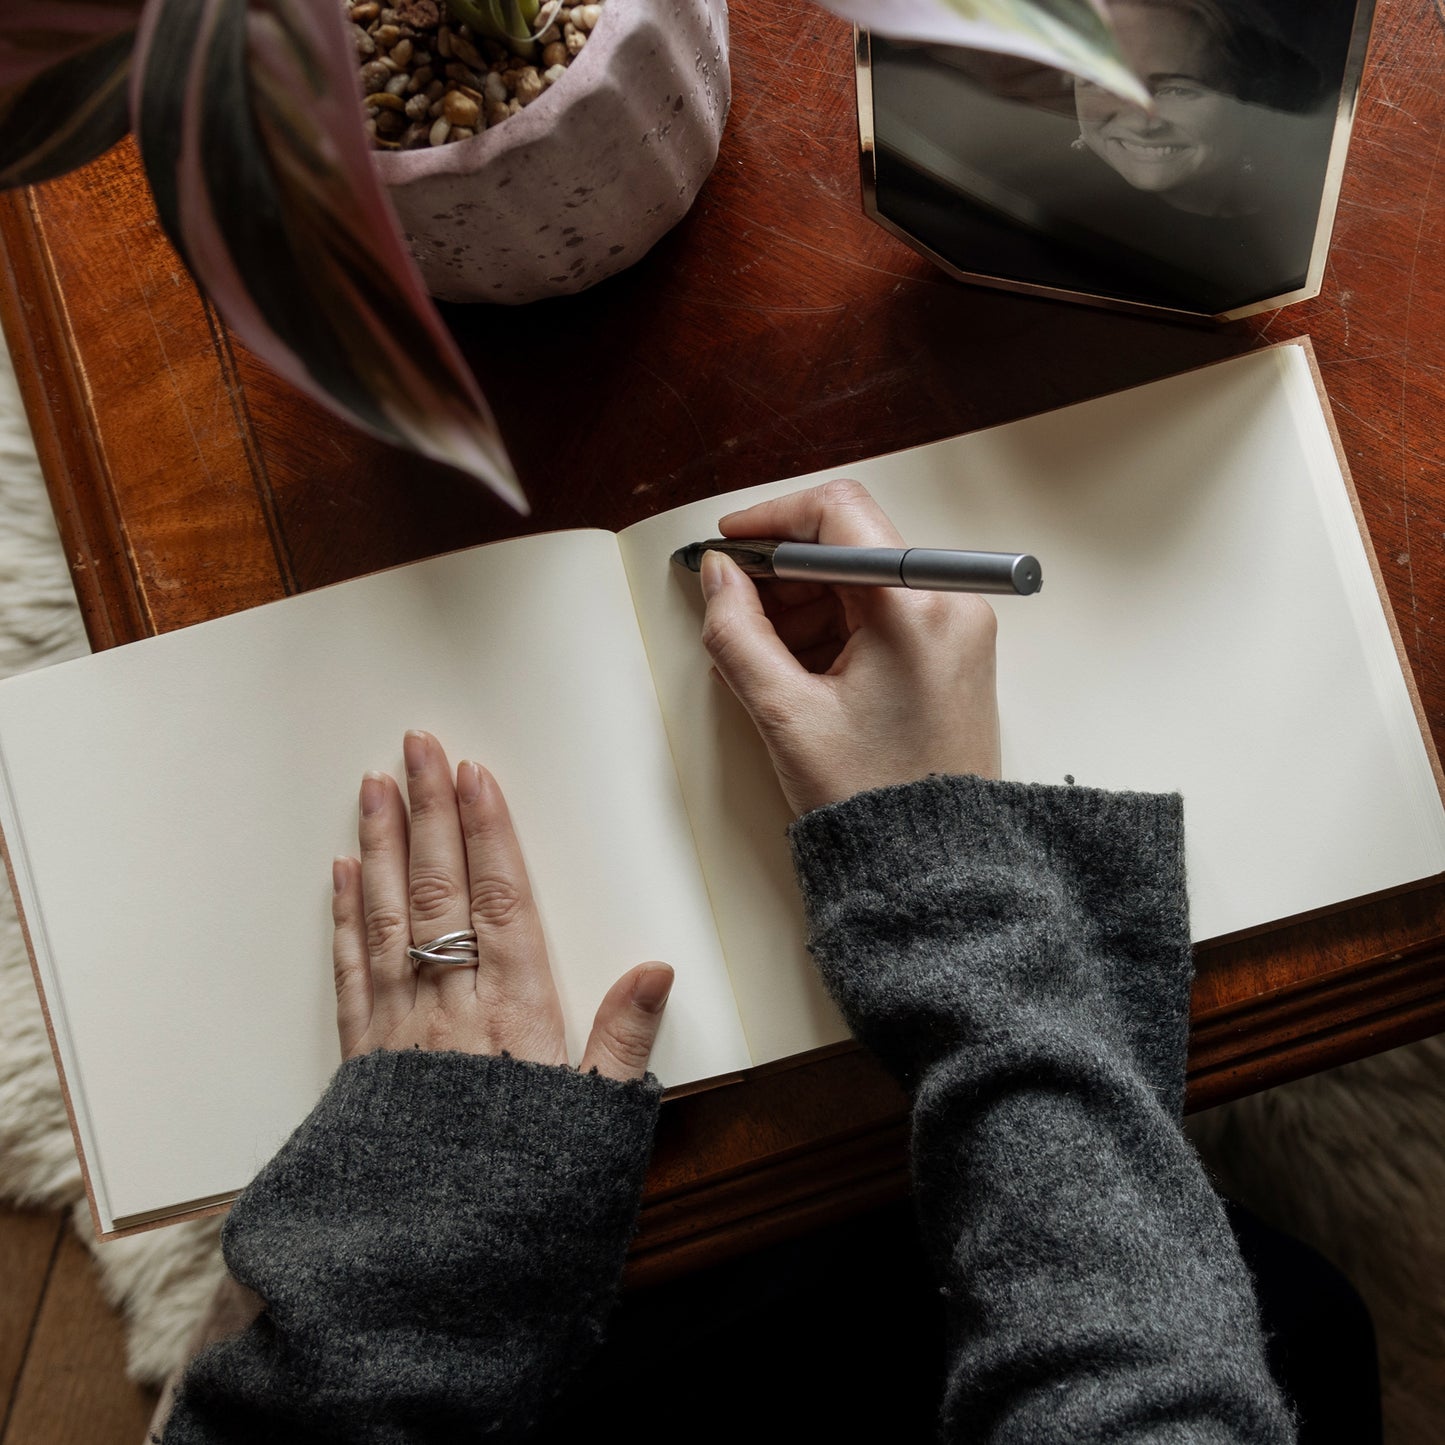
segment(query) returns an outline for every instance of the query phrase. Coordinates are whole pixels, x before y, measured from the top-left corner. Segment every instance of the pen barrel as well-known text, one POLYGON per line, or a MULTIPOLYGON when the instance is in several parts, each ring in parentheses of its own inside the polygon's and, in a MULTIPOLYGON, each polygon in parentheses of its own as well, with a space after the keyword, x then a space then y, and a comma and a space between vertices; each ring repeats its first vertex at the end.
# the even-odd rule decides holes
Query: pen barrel
POLYGON ((1040 564, 1032 555, 914 548, 905 553, 900 568, 904 586, 928 590, 953 590, 986 593, 1029 595, 1039 591, 1042 581, 1040 564))
POLYGON ((771 558, 773 577, 780 580, 805 580, 827 583, 896 586, 906 586, 901 570, 906 549, 835 546, 822 544, 782 542, 778 544, 771 558))
POLYGON ((914 589, 1028 595, 1041 589, 1041 567, 1032 555, 919 548, 858 547, 770 540, 715 538, 687 545, 673 554, 673 561, 696 571, 708 549, 726 553, 747 575, 760 579, 808 581, 831 584, 906 587, 914 589))
POLYGON ((1042 570, 1034 556, 1019 554, 918 548, 902 549, 832 546, 817 544, 779 543, 771 557, 772 576, 780 580, 805 580, 844 585, 898 586, 926 590, 1026 595, 1039 591, 1042 570))

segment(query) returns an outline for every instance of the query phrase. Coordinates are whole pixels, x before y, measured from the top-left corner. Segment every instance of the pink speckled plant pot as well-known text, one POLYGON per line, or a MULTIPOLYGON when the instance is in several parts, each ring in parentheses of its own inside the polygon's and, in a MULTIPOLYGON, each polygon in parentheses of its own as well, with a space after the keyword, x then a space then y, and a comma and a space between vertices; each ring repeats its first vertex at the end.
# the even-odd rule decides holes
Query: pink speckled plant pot
POLYGON ((606 0, 597 27, 565 75, 522 112, 469 140, 417 151, 377 152, 376 161, 429 290, 442 300, 520 303, 581 290, 636 262, 686 213, 715 162, 730 102, 726 0, 606 0))

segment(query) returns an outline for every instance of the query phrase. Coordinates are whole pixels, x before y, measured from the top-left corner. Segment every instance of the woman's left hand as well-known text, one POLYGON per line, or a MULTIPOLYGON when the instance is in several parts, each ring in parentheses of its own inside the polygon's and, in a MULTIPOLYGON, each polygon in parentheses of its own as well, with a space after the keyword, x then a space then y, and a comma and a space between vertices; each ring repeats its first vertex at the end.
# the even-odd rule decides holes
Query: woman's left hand
MULTIPOLYGON (((448 1050, 484 1054, 508 1053, 519 1059, 554 1065, 567 1064, 563 1019, 538 914, 505 801, 494 778, 475 763, 461 762, 454 780, 438 740, 423 732, 408 732, 404 742, 410 812, 410 842, 405 804, 391 776, 368 773, 361 786, 359 830, 360 858, 338 858, 333 865, 334 970, 342 1057, 351 1058, 378 1048, 448 1050), (477 933, 479 960, 474 967, 411 962, 406 948, 467 928, 477 933)), ((600 1006, 580 1067, 620 1081, 644 1076, 674 973, 666 964, 646 963, 633 968, 613 985, 600 1006)))

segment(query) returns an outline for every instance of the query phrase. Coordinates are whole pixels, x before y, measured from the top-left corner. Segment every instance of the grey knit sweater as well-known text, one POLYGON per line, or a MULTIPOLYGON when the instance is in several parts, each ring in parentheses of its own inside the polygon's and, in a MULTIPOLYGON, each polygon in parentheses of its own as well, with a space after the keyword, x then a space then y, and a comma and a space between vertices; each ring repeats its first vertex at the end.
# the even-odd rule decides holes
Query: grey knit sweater
MULTIPOLYGON (((949 1374, 941 1418, 944 1439, 1002 1445, 1273 1445, 1294 1440, 1293 1421, 1267 1371, 1252 1287, 1217 1201, 1180 1130, 1190 962, 1178 799, 948 777, 862 795, 804 816, 790 833, 816 961, 852 1027, 904 1081, 914 1098, 912 1165, 923 1233, 950 1308, 949 1374)), ((268 1303, 256 1326, 197 1357, 164 1437, 168 1445, 338 1440, 383 1445, 521 1438, 600 1340, 636 1215, 659 1091, 512 1060, 414 1052, 373 1054, 344 1064, 317 1109, 238 1201, 223 1233, 229 1268, 268 1303)))

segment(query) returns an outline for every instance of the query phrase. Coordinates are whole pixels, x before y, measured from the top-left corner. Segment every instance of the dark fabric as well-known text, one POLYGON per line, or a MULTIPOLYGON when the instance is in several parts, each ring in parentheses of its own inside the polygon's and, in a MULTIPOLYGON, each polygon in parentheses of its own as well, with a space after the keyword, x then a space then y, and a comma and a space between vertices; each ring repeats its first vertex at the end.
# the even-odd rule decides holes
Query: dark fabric
MULTIPOLYGON (((1269 1375, 1251 1285, 1217 1199, 1179 1128, 1190 962, 1178 799, 940 778, 860 796, 806 816, 791 831, 816 962, 853 1026, 913 1092, 913 1165, 924 1255, 943 1290, 943 1352, 932 1377, 907 1374, 906 1320, 891 1359, 907 1418, 933 1413, 941 1386, 944 1436, 957 1441, 1073 1445, 1275 1445, 1295 1438, 1288 1410, 1269 1375)), ((251 1441, 410 1444, 525 1436, 596 1349, 633 1228, 659 1090, 505 1059, 415 1053, 378 1053, 344 1064, 318 1107, 236 1204, 223 1235, 230 1270, 267 1302, 252 1330, 201 1355, 186 1376, 166 1445, 251 1441)), ((738 1272, 718 1317, 771 1343, 770 1369, 807 1419, 824 1391, 859 1401, 891 1385, 844 1331, 821 1355, 807 1315, 786 1310, 774 1283, 738 1272), (747 1312, 760 1296, 777 1304, 763 1323, 747 1312)), ((704 1431, 745 1384, 721 1375, 696 1402, 682 1432, 704 1431)), ((652 1422, 645 1391, 615 1401, 610 1421, 629 1430, 652 1422)), ((842 1291, 858 1284, 851 1253, 838 1248, 833 1261, 842 1291)), ((777 1439, 778 1406, 768 1406, 751 1433, 777 1439)), ((647 1335, 635 1338, 638 1371, 652 1367, 647 1335)), ((652 1337, 663 1344, 678 1327, 663 1320, 652 1337)))
POLYGON ((945 1365, 943 1303, 919 1247, 911 1202, 905 1201, 670 1282, 625 1293, 600 1353, 538 1433, 538 1445, 573 1445, 590 1437, 618 1400, 644 1400, 661 1437, 702 1445, 878 1442, 882 1445, 930 1445, 936 1439, 945 1365), (688 1427, 670 1432, 660 1422, 685 1420, 688 1427))
POLYGON ((414 1051, 371 1053, 343 1064, 319 1105, 234 1205, 222 1234, 230 1272, 267 1302, 263 1315, 245 1334, 204 1351, 189 1369, 164 1438, 167 1445, 228 1442, 440 1442, 518 1439, 600 1340, 634 1224, 661 1091, 655 1082, 628 1084, 506 1058, 414 1051))
POLYGON ((1344 1274, 1312 1248, 1262 1220, 1237 1203, 1226 1201, 1226 1209, 1245 1261, 1253 1276, 1265 1327, 1270 1367, 1300 1416, 1299 1445, 1381 1445, 1383 1434, 1378 1356, 1373 1323, 1364 1301, 1344 1274))
MULTIPOLYGON (((668 1283, 625 1293, 599 1356, 537 1436, 540 1445, 575 1445, 622 1399, 647 1399, 658 1420, 691 1419, 689 1445, 713 1442, 886 1441, 890 1445, 934 1445, 944 1373, 944 1304, 921 1249, 911 1200, 904 1200, 668 1283)), ((1299 1445, 1381 1445, 1380 1391, 1373 1328, 1364 1304, 1347 1279, 1320 1255, 1227 1200, 1226 1211, 1256 1285, 1271 1368, 1299 1412, 1299 1445)))
POLYGON ((864 794, 805 816, 791 831, 815 961, 853 1029, 898 1075, 913 1096, 912 1160, 922 1242, 948 1302, 943 1435, 959 1441, 1071 1445, 1111 1442, 1284 1442, 1296 1439, 1291 1414, 1269 1372, 1251 1283, 1219 1201, 1180 1129, 1191 965, 1179 798, 935 777, 903 789, 864 794))

